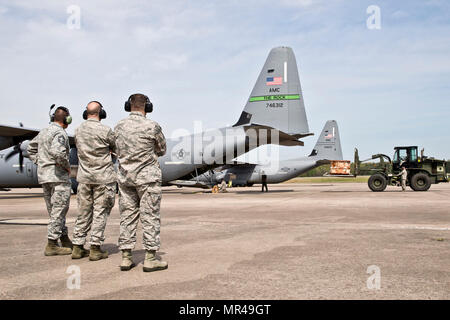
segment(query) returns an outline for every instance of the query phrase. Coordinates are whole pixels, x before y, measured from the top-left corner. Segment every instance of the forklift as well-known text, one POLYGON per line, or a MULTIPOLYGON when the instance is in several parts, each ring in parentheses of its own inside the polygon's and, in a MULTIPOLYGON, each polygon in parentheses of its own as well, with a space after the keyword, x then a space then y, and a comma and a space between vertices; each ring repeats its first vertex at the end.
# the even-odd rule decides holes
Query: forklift
POLYGON ((408 173, 406 185, 411 187, 415 191, 428 191, 431 185, 444 182, 449 182, 450 176, 450 161, 440 160, 430 157, 424 156, 424 149, 420 150, 422 155, 418 156, 418 146, 403 146, 395 148, 393 159, 384 154, 374 154, 371 158, 361 161, 359 159, 358 150, 355 148, 354 171, 354 176, 369 172, 370 176, 368 183, 369 188, 375 192, 380 192, 385 190, 388 185, 393 186, 401 186, 401 181, 400 172, 404 166, 408 173), (366 170, 361 169, 361 163, 373 160, 380 159, 380 164, 379 168, 366 170))

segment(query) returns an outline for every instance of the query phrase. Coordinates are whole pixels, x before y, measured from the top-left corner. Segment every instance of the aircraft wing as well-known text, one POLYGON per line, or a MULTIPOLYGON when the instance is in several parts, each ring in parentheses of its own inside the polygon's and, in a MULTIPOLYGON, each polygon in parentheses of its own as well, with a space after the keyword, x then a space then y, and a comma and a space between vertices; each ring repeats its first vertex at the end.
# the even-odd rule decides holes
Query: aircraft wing
POLYGON ((241 161, 233 160, 235 161, 228 162, 223 166, 230 165, 236 166, 241 165, 245 166, 252 165, 258 165, 258 163, 245 162, 241 161))
POLYGON ((259 164, 246 162, 236 161, 232 161, 234 162, 224 164, 221 168, 221 170, 224 170, 235 167, 248 168, 253 168, 259 164))
POLYGON ((210 189, 212 186, 203 182, 198 181, 182 180, 174 180, 167 183, 170 185, 174 185, 182 187, 190 187, 206 189, 210 189))
POLYGON ((2 125, 0 125, 0 136, 6 138, 11 138, 15 144, 19 143, 23 141, 33 139, 39 132, 39 130, 35 129, 21 127, 2 125))
MULTIPOLYGON (((2 150, 11 147, 20 143, 27 140, 32 140, 36 136, 37 136, 40 130, 36 129, 15 126, 1 125, 0 123, 0 150, 2 150)), ((69 142, 71 147, 75 147, 75 141, 73 136, 69 135, 69 142)))

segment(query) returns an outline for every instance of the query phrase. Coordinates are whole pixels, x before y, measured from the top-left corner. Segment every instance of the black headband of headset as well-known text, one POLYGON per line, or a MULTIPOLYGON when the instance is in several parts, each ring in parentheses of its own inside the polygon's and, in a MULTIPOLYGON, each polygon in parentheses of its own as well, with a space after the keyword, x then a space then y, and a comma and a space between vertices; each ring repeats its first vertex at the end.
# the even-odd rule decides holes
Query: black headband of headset
MULTIPOLYGON (((146 113, 151 113, 153 110, 153 105, 148 96, 144 95, 146 97, 145 110, 146 113)), ((131 112, 131 98, 137 94, 132 94, 125 103, 125 105, 124 107, 126 112, 131 112)))
MULTIPOLYGON (((103 106, 99 101, 93 100, 88 103, 88 105, 93 102, 98 103, 100 106, 99 117, 102 121, 102 119, 106 119, 107 115, 106 111, 104 110, 103 106)), ((83 119, 86 120, 87 120, 88 116, 87 111, 87 106, 86 109, 83 113, 83 119)))

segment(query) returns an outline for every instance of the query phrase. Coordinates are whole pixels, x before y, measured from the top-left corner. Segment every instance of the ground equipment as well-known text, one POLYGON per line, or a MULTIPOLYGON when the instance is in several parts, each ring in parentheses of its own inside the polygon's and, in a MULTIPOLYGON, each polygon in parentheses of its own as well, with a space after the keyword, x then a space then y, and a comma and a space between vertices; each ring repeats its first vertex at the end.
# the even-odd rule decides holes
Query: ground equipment
POLYGON ((400 172, 404 166, 408 172, 406 185, 411 187, 415 191, 426 191, 430 188, 431 184, 435 184, 443 182, 449 182, 450 176, 450 161, 440 160, 430 157, 424 156, 424 149, 420 150, 422 155, 418 156, 418 146, 403 146, 395 148, 393 159, 384 154, 374 154, 371 158, 361 161, 359 159, 358 150, 355 148, 354 171, 354 176, 368 173, 370 177, 368 181, 368 185, 371 190, 375 192, 380 192, 385 190, 388 185, 395 186, 401 186, 401 181, 400 172), (381 160, 379 164, 376 168, 362 169, 361 164, 362 163, 377 159, 381 160))

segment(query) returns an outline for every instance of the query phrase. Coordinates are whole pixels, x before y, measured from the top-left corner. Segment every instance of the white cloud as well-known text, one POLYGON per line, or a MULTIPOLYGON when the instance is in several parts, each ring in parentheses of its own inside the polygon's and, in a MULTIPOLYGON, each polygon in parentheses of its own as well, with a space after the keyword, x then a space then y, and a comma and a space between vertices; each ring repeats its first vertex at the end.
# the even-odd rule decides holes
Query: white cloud
POLYGON ((396 19, 401 19, 406 18, 410 15, 408 13, 402 10, 398 10, 394 12, 393 12, 391 16, 396 19))
MULTIPOLYGON (((404 108, 410 108, 412 114, 421 114, 424 105, 434 107, 438 115, 428 114, 423 129, 439 130, 439 124, 444 121, 445 105, 450 98, 446 84, 450 83, 450 44, 447 40, 450 29, 449 23, 433 21, 435 17, 445 18, 445 10, 436 10, 428 14, 426 24, 412 15, 403 17, 393 25, 386 22, 380 32, 370 32, 365 26, 366 12, 361 3, 339 7, 340 1, 308 1, 283 0, 281 6, 268 1, 205 1, 187 2, 182 0, 145 2, 134 0, 124 2, 115 0, 78 1, 81 11, 81 30, 70 30, 66 27, 67 7, 72 1, 19 1, 9 2, 0 0, 0 8, 6 8, 0 23, 2 73, 0 77, 1 90, 9 94, 0 96, 1 122, 15 124, 21 120, 26 126, 39 127, 47 124, 47 108, 52 103, 65 104, 73 110, 76 126, 81 120, 80 114, 88 100, 100 99, 108 110, 107 124, 112 125, 123 116, 123 101, 134 91, 148 92, 156 104, 153 116, 167 131, 167 135, 180 126, 191 130, 193 120, 204 120, 210 128, 236 122, 269 50, 274 46, 285 45, 293 47, 297 57, 310 127, 318 132, 328 118, 335 118, 340 124, 346 157, 351 154, 353 146, 361 144, 375 134, 370 129, 387 114, 396 119, 404 108)), ((401 134, 395 129, 417 125, 417 120, 389 127, 375 137, 379 146, 388 145, 393 135, 401 134)), ((392 17, 401 16, 401 4, 390 9, 386 3, 382 12, 392 12, 392 17)), ((417 130, 403 129, 409 137, 418 136, 417 130)), ((306 140, 308 150, 315 141, 306 140)), ((420 10, 422 1, 413 2, 420 10)))
POLYGON ((281 4, 288 6, 289 6, 308 7, 319 2, 318 0, 281 0, 281 4))

